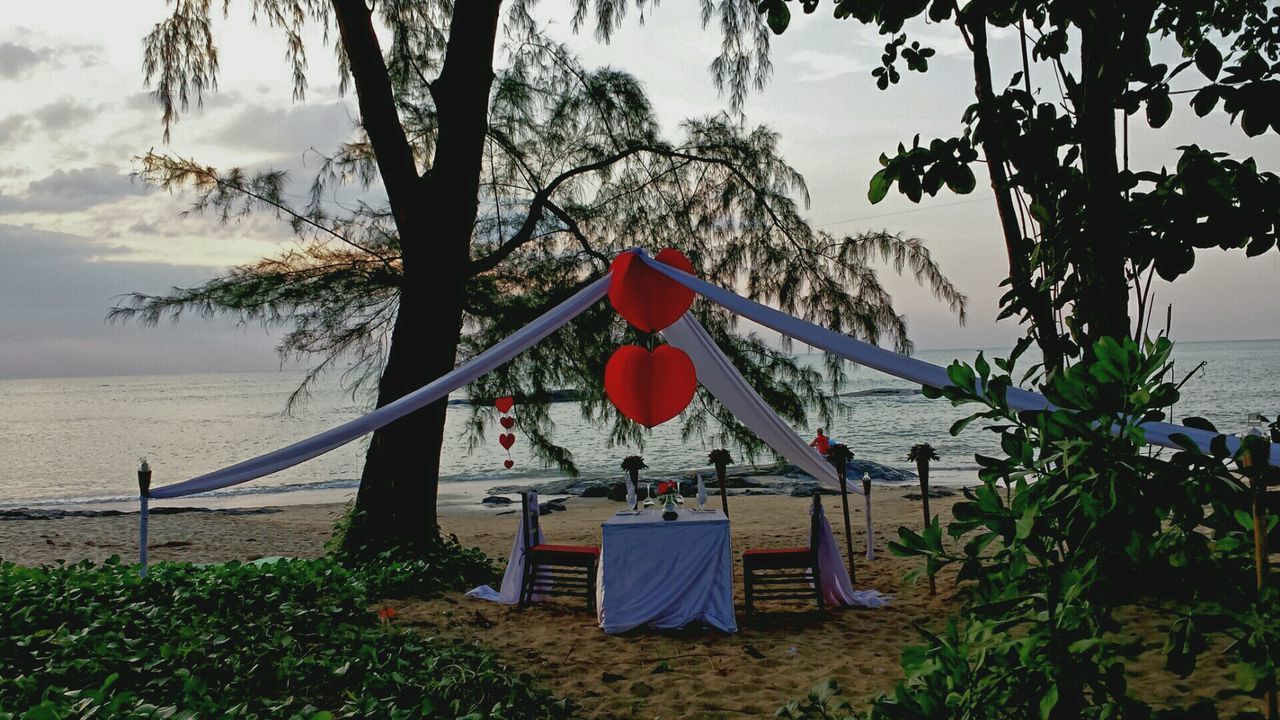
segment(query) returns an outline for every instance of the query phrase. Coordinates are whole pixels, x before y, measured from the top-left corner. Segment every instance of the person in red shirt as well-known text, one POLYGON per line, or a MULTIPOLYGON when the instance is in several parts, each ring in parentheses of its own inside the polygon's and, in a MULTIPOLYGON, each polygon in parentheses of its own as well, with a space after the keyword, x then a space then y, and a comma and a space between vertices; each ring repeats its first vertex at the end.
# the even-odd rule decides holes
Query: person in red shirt
POLYGON ((810 446, 816 448, 819 453, 824 456, 828 455, 830 444, 830 440, 824 433, 824 428, 818 428, 816 437, 810 444, 810 446))

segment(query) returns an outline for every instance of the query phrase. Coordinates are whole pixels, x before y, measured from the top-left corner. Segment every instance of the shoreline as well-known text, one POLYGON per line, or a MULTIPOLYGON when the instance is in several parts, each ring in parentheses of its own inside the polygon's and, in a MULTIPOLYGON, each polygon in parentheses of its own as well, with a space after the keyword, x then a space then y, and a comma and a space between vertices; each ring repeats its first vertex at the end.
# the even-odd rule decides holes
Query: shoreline
MULTIPOLYGON (((150 504, 153 513, 159 508, 189 508, 211 510, 264 508, 338 504, 344 505, 354 501, 358 485, 357 479, 276 486, 261 486, 250 483, 211 493, 166 499, 152 498, 150 504)), ((516 499, 519 495, 505 490, 568 481, 562 474, 548 474, 544 476, 492 477, 478 479, 440 480, 438 508, 480 508, 480 500, 492 494, 516 499)), ((98 497, 39 498, 0 500, 0 522, 6 521, 5 514, 13 511, 116 512, 137 514, 138 496, 113 495, 98 497)), ((933 468, 930 473, 930 486, 954 490, 977 484, 977 467, 971 469, 933 468)), ((730 467, 729 473, 767 484, 780 475, 776 466, 758 466, 743 465, 730 467)), ((668 478, 701 473, 710 480, 708 489, 714 495, 714 469, 694 468, 669 472, 646 472, 642 478, 668 478)), ((873 488, 897 489, 918 487, 917 480, 884 480, 872 479, 873 488)), ((582 475, 577 479, 582 482, 621 482, 625 474, 582 475)), ((578 496, 566 493, 551 493, 543 499, 578 496)), ((752 494, 739 489, 730 489, 730 497, 741 494, 752 494)), ((859 486, 859 482, 850 476, 850 486, 859 486)))

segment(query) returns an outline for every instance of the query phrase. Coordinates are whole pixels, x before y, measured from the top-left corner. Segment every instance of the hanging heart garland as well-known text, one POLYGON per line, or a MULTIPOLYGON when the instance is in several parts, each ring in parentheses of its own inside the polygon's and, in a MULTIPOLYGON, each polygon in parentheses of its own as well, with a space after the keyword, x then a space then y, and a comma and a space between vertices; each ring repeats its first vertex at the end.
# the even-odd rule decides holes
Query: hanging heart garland
MULTIPOLYGON (((495 399, 495 406, 503 416, 498 420, 503 428, 510 430, 515 424, 515 418, 505 415, 513 408, 515 400, 513 396, 506 396, 495 399)), ((514 433, 501 433, 498 439, 500 444, 507 452, 507 458, 503 464, 506 469, 510 469, 514 466, 514 462, 511 458, 510 449, 514 444, 516 439, 514 433)))

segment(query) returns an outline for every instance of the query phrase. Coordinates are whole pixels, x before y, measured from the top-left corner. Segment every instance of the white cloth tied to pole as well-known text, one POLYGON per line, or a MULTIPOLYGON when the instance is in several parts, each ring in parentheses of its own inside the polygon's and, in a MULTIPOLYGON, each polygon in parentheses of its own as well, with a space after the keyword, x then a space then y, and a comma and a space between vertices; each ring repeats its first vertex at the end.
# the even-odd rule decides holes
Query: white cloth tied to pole
MULTIPOLYGON (((363 416, 296 443, 189 480, 151 490, 150 497, 160 499, 175 498, 239 484, 291 467, 341 446, 429 404, 500 366, 576 317, 606 294, 612 277, 608 273, 561 304, 457 368, 425 386, 363 416)), ((668 265, 653 260, 637 249, 640 259, 659 272, 732 311, 800 341, 846 359, 922 385, 940 388, 951 384, 945 368, 886 350, 794 317, 735 294, 668 265)), ((701 382, 705 367, 723 363, 732 373, 706 371, 708 377, 727 391, 722 395, 704 381, 704 385, 728 408, 731 402, 763 403, 747 385, 748 397, 740 398, 741 388, 733 389, 732 377, 745 384, 717 346, 705 351, 701 362, 694 355, 701 340, 681 320, 663 332, 673 344, 688 343, 683 349, 694 360, 701 382)), ((763 424, 751 428, 777 451, 824 483, 834 483, 834 470, 806 446, 799 452, 783 434, 762 430, 763 424), (770 437, 787 449, 772 444, 770 437)), ((1181 433, 1206 452, 1219 434, 1171 423, 1151 422, 1142 424, 1146 442, 1173 448, 1181 448, 1171 437, 1181 433)), ((1041 410, 1051 406, 1043 396, 1025 389, 1009 388, 1006 398, 1014 410, 1041 410)), ((1280 466, 1280 442, 1271 447, 1270 463, 1280 466)), ((1239 449, 1240 439, 1229 435, 1224 438, 1229 452, 1239 449)))
MULTIPOLYGON (((708 299, 743 317, 747 318, 804 343, 890 375, 926 386, 941 388, 952 384, 945 368, 884 349, 792 316, 743 297, 676 268, 654 260, 642 251, 636 253, 652 268, 708 299)), ((1176 434, 1184 435, 1205 452, 1210 452, 1210 443, 1220 435, 1224 437, 1228 451, 1234 453, 1241 446, 1239 437, 1163 422, 1148 422, 1141 425, 1147 443, 1178 449, 1182 449, 1171 437, 1176 434)), ((1053 407, 1043 395, 1020 388, 1009 388, 1006 397, 1009 406, 1017 411, 1040 410, 1053 407)), ((1280 466, 1280 442, 1272 445, 1270 463, 1280 466)))
POLYGON ((823 589, 824 601, 828 606, 852 606, 876 608, 886 604, 893 598, 873 590, 855 591, 849 573, 835 541, 834 535, 821 503, 815 502, 810 505, 810 514, 817 513, 819 518, 818 550, 818 559, 823 589))
MULTIPOLYGON (((490 585, 479 586, 465 593, 466 597, 513 605, 518 603, 525 565, 524 550, 524 537, 525 525, 531 521, 528 516, 523 514, 517 525, 516 533, 499 591, 495 591, 490 585)), ((537 492, 529 491, 528 512, 535 515, 540 512, 537 492)), ((531 538, 534 545, 545 544, 539 521, 531 538)), ((536 601, 543 599, 541 595, 535 595, 531 598, 536 601)))
POLYGON ((151 498, 173 498, 235 485, 282 470, 330 451, 444 397, 498 367, 558 329, 607 294, 611 275, 607 274, 567 300, 453 370, 419 389, 365 415, 309 438, 280 449, 189 480, 152 490, 151 498))
MULTIPOLYGON (((835 469, 772 410, 746 381, 691 313, 686 314, 661 332, 669 344, 685 352, 694 364, 699 382, 742 423, 753 431, 759 439, 818 480, 830 487, 840 487, 835 469)), ((861 489, 849 488, 860 494, 861 489)))

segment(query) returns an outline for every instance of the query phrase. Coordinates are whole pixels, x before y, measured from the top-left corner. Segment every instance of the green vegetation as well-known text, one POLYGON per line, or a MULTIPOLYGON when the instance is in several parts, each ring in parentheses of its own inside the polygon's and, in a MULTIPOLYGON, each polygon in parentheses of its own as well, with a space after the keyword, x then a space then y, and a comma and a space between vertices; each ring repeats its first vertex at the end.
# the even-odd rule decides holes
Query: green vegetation
POLYGON ((114 558, 104 564, 30 568, 0 562, 0 718, 174 717, 319 718, 351 717, 562 718, 571 714, 567 701, 553 699, 526 674, 515 673, 486 651, 424 639, 371 612, 369 602, 408 591, 420 596, 458 588, 493 569, 477 550, 462 551, 455 541, 414 562, 385 561, 350 570, 331 559, 282 561, 259 565, 234 562, 215 566, 159 564, 144 579, 114 558))

